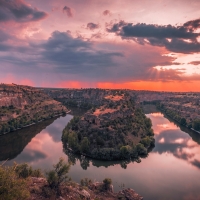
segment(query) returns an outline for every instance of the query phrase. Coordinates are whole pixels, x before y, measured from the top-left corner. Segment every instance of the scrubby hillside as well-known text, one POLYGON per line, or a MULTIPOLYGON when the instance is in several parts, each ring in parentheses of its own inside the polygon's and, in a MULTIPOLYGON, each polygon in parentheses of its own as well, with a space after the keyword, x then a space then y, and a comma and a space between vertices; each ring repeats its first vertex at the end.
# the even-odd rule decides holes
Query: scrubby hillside
POLYGON ((75 117, 70 121, 63 131, 63 136, 62 138, 65 148, 70 149, 74 152, 82 154, 89 156, 93 158, 105 160, 114 160, 132 158, 136 158, 140 155, 147 155, 148 149, 154 144, 153 131, 151 128, 152 125, 150 119, 146 118, 146 117, 140 108, 135 106, 135 104, 128 94, 124 93, 125 94, 121 94, 109 95, 105 96, 102 105, 98 107, 94 108, 90 110, 86 113, 81 118, 75 117))
POLYGON ((32 87, 12 84, 10 85, 4 84, 0 84, 0 135, 17 129, 40 121, 67 112, 67 109, 61 103, 54 100, 46 94, 37 89, 32 87))

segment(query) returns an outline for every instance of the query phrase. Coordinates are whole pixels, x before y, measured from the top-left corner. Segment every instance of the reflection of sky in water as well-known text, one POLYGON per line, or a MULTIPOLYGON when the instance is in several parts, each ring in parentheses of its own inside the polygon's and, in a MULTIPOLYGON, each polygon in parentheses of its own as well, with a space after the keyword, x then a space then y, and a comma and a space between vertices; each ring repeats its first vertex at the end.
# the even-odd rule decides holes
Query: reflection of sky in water
POLYGON ((73 116, 69 115, 64 116, 66 117, 61 117, 57 119, 50 125, 43 130, 33 138, 32 138, 31 142, 27 144, 27 145, 21 154, 20 154, 14 159, 8 162, 9 164, 14 162, 15 160, 17 163, 26 162, 30 164, 35 168, 48 169, 52 168, 52 164, 54 164, 58 161, 59 157, 66 157, 66 156, 63 152, 61 138, 63 129, 73 116))
MULTIPOLYGON (((190 135, 182 131, 174 124, 170 122, 165 118, 163 118, 163 115, 159 113, 155 113, 151 114, 146 115, 152 119, 153 124, 153 128, 156 134, 155 136, 156 142, 156 146, 153 151, 153 152, 157 152, 160 154, 166 153, 167 152, 172 154, 176 157, 182 159, 195 166, 199 168, 200 168, 200 145, 191 139, 190 135)), ((193 133, 196 134, 198 137, 198 133, 193 133)))
MULTIPOLYGON (((170 122, 159 113, 147 114, 152 120, 156 141, 156 146, 146 159, 142 159, 142 162, 138 164, 136 162, 128 164, 126 170, 120 166, 124 164, 124 162, 106 162, 93 160, 82 162, 82 168, 79 159, 75 158, 76 162, 71 168, 70 175, 74 181, 79 182, 81 178, 89 177, 93 180, 101 181, 106 177, 110 177, 113 181, 115 191, 119 190, 121 185, 132 188, 148 200, 194 200, 200 199, 200 175, 199 171, 200 165, 200 156, 199 158, 200 149, 199 144, 192 140, 190 135, 180 130, 175 124, 170 122)), ((45 129, 35 136, 28 145, 24 148, 23 152, 14 159, 16 162, 28 162, 35 168, 48 169, 52 167, 52 164, 56 163, 61 156, 67 159, 67 155, 63 153, 61 138, 62 131, 66 124, 72 117, 70 114, 65 117, 60 117, 45 129)), ((191 137, 200 142, 200 135, 196 134, 191 137)), ((13 160, 8 162, 8 163, 13 162, 13 160)))

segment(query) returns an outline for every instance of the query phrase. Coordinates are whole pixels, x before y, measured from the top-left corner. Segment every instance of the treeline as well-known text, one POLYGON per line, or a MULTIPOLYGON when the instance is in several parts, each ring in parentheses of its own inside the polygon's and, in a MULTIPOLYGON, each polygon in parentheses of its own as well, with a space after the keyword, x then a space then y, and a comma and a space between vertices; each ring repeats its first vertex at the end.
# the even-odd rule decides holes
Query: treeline
MULTIPOLYGON (((13 118, 5 122, 0 122, 0 135, 17 130, 30 125, 37 123, 46 119, 52 118, 58 114, 60 113, 50 113, 48 114, 47 115, 45 111, 45 117, 43 112, 43 114, 37 113, 32 116, 31 116, 28 114, 24 114, 16 118, 13 118)), ((64 111, 63 114, 65 113, 64 111)))
POLYGON ((196 119, 192 121, 191 119, 186 119, 188 118, 183 117, 179 114, 178 114, 176 110, 173 110, 165 107, 165 105, 161 103, 159 103, 158 105, 157 103, 157 108, 161 110, 163 112, 168 116, 180 124, 187 127, 191 129, 192 128, 197 131, 200 131, 200 119, 196 119))

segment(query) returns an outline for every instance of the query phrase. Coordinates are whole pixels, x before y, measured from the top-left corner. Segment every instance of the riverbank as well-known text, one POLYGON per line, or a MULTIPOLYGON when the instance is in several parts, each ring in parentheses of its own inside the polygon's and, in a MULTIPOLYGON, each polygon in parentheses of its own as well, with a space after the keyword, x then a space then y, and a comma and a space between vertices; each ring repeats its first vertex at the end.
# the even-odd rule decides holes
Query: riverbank
POLYGON ((12 132, 14 132, 18 130, 22 130, 21 129, 29 127, 40 123, 46 120, 52 119, 58 117, 68 114, 72 111, 70 110, 68 111, 63 113, 63 112, 53 116, 49 117, 46 118, 36 122, 34 122, 30 124, 23 126, 19 127, 21 128, 14 129, 8 132, 4 132, 2 135, 0 132, 0 136, 2 136, 8 134, 12 132))

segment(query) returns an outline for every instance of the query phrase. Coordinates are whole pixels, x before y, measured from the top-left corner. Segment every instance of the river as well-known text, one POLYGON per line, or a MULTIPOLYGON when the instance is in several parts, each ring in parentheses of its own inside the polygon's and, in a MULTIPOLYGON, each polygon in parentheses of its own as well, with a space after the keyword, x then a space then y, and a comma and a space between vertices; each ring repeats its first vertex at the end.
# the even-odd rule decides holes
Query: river
POLYGON ((79 182, 83 178, 87 177, 95 181, 102 181, 106 176, 112 179, 115 192, 124 187, 129 187, 133 189, 147 200, 196 200, 200 199, 200 135, 178 126, 168 119, 159 111, 155 111, 148 114, 146 114, 152 121, 156 142, 155 147, 149 154, 147 158, 141 159, 141 163, 121 161, 112 162, 98 161, 90 159, 82 159, 81 157, 70 154, 66 155, 63 151, 61 139, 62 131, 65 126, 73 116, 68 114, 67 116, 48 120, 35 125, 0 137, 0 161, 11 159, 5 163, 10 166, 15 160, 18 163, 27 162, 35 168, 40 168, 44 170, 52 169, 52 165, 57 162, 59 157, 63 157, 67 160, 69 159, 74 162, 71 167, 69 175, 74 181, 79 182))

